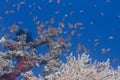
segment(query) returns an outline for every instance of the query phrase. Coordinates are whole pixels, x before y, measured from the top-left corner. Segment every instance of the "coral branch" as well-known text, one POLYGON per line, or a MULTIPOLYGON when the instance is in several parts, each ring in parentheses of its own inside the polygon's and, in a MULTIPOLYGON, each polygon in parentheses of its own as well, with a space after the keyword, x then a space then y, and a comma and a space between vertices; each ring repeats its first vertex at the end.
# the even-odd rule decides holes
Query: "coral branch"
MULTIPOLYGON (((58 29, 54 28, 49 28, 47 29, 49 30, 44 33, 38 36, 35 40, 31 39, 31 33, 27 34, 25 33, 21 30, 19 30, 16 34, 17 37, 16 37, 13 42, 13 40, 5 40, 3 37, 0 41, 3 42, 0 44, 2 44, 4 49, 8 48, 9 50, 4 56, 3 58, 5 58, 9 60, 15 57, 17 58, 17 63, 18 63, 16 67, 14 68, 12 72, 8 73, 9 74, 3 73, 3 74, 0 78, 0 80, 12 80, 16 79, 19 75, 20 74, 23 72, 25 72, 29 70, 34 67, 38 66, 42 64, 45 64, 44 75, 46 76, 50 74, 53 74, 61 70, 62 62, 61 63, 58 59, 61 54, 62 50, 70 46, 71 45, 64 43, 66 42, 56 42, 52 40, 52 37, 54 37, 60 33, 61 33, 61 29, 59 27, 58 29), (45 55, 44 56, 40 54, 38 55, 36 55, 37 50, 36 50, 38 46, 44 45, 42 44, 47 44, 49 49, 49 52, 45 55), (30 40, 28 39, 29 37, 30 39, 30 40)), ((3 66, 1 69, 2 69, 5 67, 3 66)))
POLYGON ((12 80, 16 78, 17 78, 18 75, 22 72, 24 72, 30 70, 35 64, 35 59, 31 59, 33 58, 29 59, 31 58, 20 57, 16 59, 18 59, 18 64, 15 68, 13 72, 14 73, 7 74, 9 75, 4 75, 0 77, 0 80, 12 80))

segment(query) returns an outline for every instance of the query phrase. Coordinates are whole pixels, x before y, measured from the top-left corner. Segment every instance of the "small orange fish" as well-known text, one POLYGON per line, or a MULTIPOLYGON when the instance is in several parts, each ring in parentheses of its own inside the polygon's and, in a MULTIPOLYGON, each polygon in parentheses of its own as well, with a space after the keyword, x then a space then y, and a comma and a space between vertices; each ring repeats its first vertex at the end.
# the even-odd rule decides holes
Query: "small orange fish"
POLYGON ((62 22, 57 23, 62 27, 64 28, 65 26, 66 25, 62 22))
POLYGON ((48 24, 49 22, 50 21, 46 21, 45 24, 48 24))
POLYGON ((57 29, 59 33, 62 33, 62 30, 59 26, 58 29, 57 29))
POLYGON ((5 12, 6 15, 10 13, 9 12, 7 9, 5 12))
POLYGON ((45 28, 42 33, 46 33, 47 31, 45 28))
POLYGON ((88 52, 87 48, 83 45, 82 47, 84 52, 88 52))
POLYGON ((42 23, 38 26, 37 27, 37 31, 39 34, 44 26, 44 23, 42 23))
POLYGON ((79 26, 83 26, 83 23, 82 22, 78 22, 74 24, 74 28, 77 28, 79 26))
POLYGON ((59 42, 65 42, 65 39, 63 38, 56 38, 56 41, 59 42))
POLYGON ((40 21, 36 21, 35 24, 40 24, 40 21))
POLYGON ((76 31, 77 30, 73 30, 71 33, 71 35, 74 35, 76 31))
POLYGON ((78 38, 82 36, 82 34, 77 34, 77 36, 78 38))
POLYGON ((53 34, 56 34, 57 32, 55 28, 50 28, 53 34))
POLYGON ((103 48, 101 49, 103 54, 105 54, 107 52, 105 48, 103 48))
POLYGON ((10 31, 10 32, 14 32, 20 27, 18 25, 14 24, 12 26, 11 24, 10 31))
POLYGON ((57 0, 57 3, 60 4, 60 0, 57 0))
POLYGON ((81 51, 82 49, 82 47, 80 43, 79 43, 77 47, 77 52, 81 51))
POLYGON ((73 28, 75 26, 73 24, 69 23, 68 24, 69 28, 73 28))
POLYGON ((7 38, 11 35, 7 33, 3 35, 5 36, 3 37, 7 38))

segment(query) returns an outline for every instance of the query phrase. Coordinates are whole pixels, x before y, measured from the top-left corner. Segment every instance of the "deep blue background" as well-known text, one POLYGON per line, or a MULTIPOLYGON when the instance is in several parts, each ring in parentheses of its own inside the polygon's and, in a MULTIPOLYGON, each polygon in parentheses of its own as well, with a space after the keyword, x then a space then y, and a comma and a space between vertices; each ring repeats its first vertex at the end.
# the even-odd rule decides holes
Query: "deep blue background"
MULTIPOLYGON (((14 33, 10 33, 9 28, 12 24, 16 24, 17 25, 22 29, 26 28, 33 33, 33 37, 35 38, 37 34, 36 31, 37 24, 35 24, 36 21, 40 21, 42 23, 46 23, 44 22, 49 21, 53 18, 55 19, 55 23, 53 24, 48 24, 57 27, 59 22, 63 22, 65 24, 65 28, 64 26, 63 31, 67 31, 69 32, 65 35, 62 35, 63 36, 69 35, 72 30, 76 30, 76 33, 72 36, 72 40, 70 42, 72 43, 71 52, 73 52, 75 56, 76 54, 77 56, 76 50, 78 43, 79 43, 86 46, 85 47, 89 50, 90 57, 94 60, 96 59, 99 61, 106 61, 107 58, 110 58, 110 62, 112 67, 116 68, 117 65, 120 65, 120 48, 119 50, 120 42, 120 0, 111 0, 110 2, 106 2, 109 0, 61 0, 59 5, 56 0, 55 0, 50 3, 49 2, 48 0, 8 0, 8 2, 7 2, 4 0, 0 0, 0 36, 1 38, 4 34, 8 33, 12 35, 10 38, 15 36, 14 35, 14 33), (77 22, 82 22, 85 29, 81 30, 80 27, 76 28, 77 29, 72 29, 68 27, 68 23, 72 23, 73 24, 77 22), (102 52, 102 48, 109 49, 111 50, 103 54, 102 52), (99 43, 95 48, 94 44, 95 44, 94 40, 96 40, 97 38, 99 43), (78 39, 77 34, 81 34, 83 35, 79 38, 78 39), (34 22, 33 19, 36 15, 38 17, 34 22), (14 10, 14 13, 10 13, 10 10, 14 10), (110 36, 114 37, 114 39, 109 39, 110 36), (20 2, 25 2, 25 4, 22 4, 20 5, 20 2), (8 10, 8 14, 5 14, 6 10, 8 10), (58 13, 60 14, 55 14, 56 11, 60 12, 58 13), (71 17, 70 13, 73 12, 72 16, 71 17), (19 24, 19 22, 23 22, 23 24, 19 24), (31 15, 28 13, 32 12, 32 14, 31 15), (81 14, 80 11, 83 11, 81 14), (12 5, 16 5, 15 7, 12 5), (19 10, 16 9, 19 8, 19 10), (62 19, 65 18, 64 20, 62 19)), ((41 69, 39 68, 37 68, 35 69, 34 70, 35 73, 37 76, 41 69)), ((63 55, 60 59, 65 60, 65 58, 63 55)), ((46 50, 47 52, 46 48, 42 48, 44 53, 46 50)), ((43 27, 45 28, 49 27, 47 26, 43 27)))

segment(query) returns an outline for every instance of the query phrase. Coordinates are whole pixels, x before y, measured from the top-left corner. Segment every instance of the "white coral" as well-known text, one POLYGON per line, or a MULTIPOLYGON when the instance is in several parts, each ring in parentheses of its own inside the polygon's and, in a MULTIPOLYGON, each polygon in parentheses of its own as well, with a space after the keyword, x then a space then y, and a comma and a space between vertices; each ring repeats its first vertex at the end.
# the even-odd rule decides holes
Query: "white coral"
POLYGON ((22 50, 16 51, 18 50, 12 50, 14 51, 9 51, 10 54, 16 56, 20 56, 18 55, 22 56, 23 55, 23 51, 22 50))
POLYGON ((3 36, 0 40, 0 44, 1 43, 5 42, 5 38, 3 36))
MULTIPOLYGON (((46 79, 44 80, 120 80, 120 67, 118 66, 119 67, 115 70, 110 66, 109 59, 105 62, 98 62, 96 61, 92 63, 91 58, 90 60, 89 55, 86 55, 85 53, 81 55, 79 54, 78 53, 78 58, 77 58, 71 54, 68 58, 67 56, 67 63, 63 65, 63 69, 60 71, 54 74, 45 76, 46 79)), ((39 80, 38 78, 36 79, 26 79, 29 80, 39 80)), ((42 78, 41 80, 43 80, 42 78)))
POLYGON ((115 71, 111 68, 109 64, 109 60, 105 61, 107 62, 92 63, 91 62, 91 58, 90 60, 89 55, 86 55, 85 53, 81 55, 78 55, 78 59, 77 60, 74 56, 70 55, 67 59, 67 63, 63 66, 65 67, 60 72, 55 74, 55 75, 47 77, 46 76, 47 80, 120 80, 120 71, 119 69, 115 71))
POLYGON ((43 80, 43 78, 39 77, 40 78, 35 77, 32 71, 29 71, 24 74, 23 75, 23 79, 21 80, 43 80))

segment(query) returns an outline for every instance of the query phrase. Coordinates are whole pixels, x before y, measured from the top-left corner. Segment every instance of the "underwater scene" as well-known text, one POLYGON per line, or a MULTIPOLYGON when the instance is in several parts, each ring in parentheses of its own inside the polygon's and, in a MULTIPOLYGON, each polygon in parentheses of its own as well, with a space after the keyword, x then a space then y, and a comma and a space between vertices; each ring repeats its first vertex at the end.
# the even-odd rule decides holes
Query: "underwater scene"
POLYGON ((120 80, 120 22, 120 0, 0 0, 0 80, 120 80))

